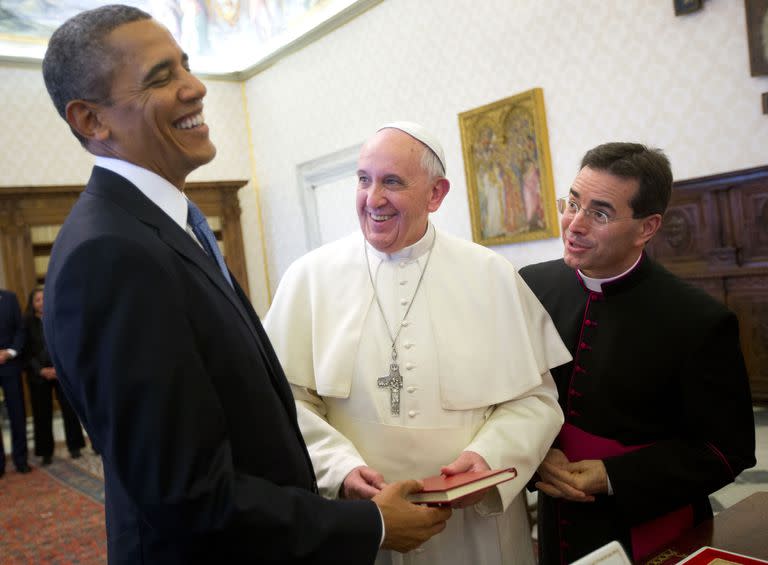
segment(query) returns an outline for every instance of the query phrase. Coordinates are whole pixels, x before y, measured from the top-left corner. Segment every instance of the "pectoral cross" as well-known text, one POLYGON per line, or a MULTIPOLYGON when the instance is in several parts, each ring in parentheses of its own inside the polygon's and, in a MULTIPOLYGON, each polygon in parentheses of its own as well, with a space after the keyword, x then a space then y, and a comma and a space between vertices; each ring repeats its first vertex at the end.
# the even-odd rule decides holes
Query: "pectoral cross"
POLYGON ((380 388, 390 388, 390 406, 392 415, 399 415, 400 411, 400 391, 403 387, 403 379, 399 372, 399 367, 396 362, 392 362, 390 365, 389 375, 378 378, 377 383, 380 388))

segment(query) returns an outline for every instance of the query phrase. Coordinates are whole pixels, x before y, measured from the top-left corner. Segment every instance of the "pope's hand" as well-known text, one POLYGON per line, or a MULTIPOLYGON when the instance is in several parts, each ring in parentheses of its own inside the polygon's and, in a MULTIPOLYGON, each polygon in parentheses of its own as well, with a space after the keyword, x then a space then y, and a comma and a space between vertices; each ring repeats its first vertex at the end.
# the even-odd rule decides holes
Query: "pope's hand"
MULTIPOLYGON (((472 451, 465 451, 460 454, 458 458, 450 464, 441 468, 440 472, 445 476, 449 476, 470 471, 486 471, 491 469, 484 458, 477 453, 472 451)), ((488 489, 484 489, 462 499, 453 505, 456 508, 462 508, 471 506, 481 501, 489 489, 494 487, 489 487, 488 489)))
POLYGON ((395 550, 402 553, 410 551, 418 547, 430 538, 444 529, 447 521, 451 515, 451 509, 424 506, 412 504, 405 497, 410 493, 420 491, 423 487, 422 482, 410 480, 391 484, 384 487, 380 493, 373 498, 383 516, 385 527, 385 537, 382 548, 395 550))
POLYGON ((371 499, 381 491, 386 485, 383 476, 375 470, 366 466, 361 466, 353 469, 344 480, 340 492, 341 498, 352 499, 371 499))

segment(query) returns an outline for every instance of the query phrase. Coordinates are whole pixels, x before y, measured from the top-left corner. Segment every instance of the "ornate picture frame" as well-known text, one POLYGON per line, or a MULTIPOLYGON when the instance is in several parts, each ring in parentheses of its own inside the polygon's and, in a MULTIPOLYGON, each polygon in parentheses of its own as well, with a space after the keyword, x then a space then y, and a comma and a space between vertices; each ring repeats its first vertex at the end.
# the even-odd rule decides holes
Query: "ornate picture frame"
POLYGON ((745 0, 746 22, 751 76, 755 76, 768 75, 768 0, 745 0))
POLYGON ((552 238, 559 236, 559 226, 554 195, 554 187, 542 88, 534 89, 458 114, 471 218, 473 241, 488 246, 552 238))

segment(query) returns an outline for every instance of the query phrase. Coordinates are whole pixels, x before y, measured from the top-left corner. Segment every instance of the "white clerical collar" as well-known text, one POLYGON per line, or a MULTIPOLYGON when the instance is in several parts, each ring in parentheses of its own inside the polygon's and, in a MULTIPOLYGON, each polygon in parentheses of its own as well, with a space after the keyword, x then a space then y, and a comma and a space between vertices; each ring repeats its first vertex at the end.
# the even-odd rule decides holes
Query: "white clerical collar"
POLYGON ((172 219, 177 224, 186 231, 188 210, 187 199, 183 192, 164 178, 153 172, 123 160, 100 156, 96 156, 95 165, 109 170, 121 176, 133 184, 148 198, 172 219))
POLYGON ((394 260, 414 260, 424 255, 430 250, 433 241, 436 236, 435 227, 429 222, 425 234, 419 241, 396 252, 390 254, 383 252, 377 250, 366 241, 370 255, 378 257, 381 261, 394 260))
POLYGON ((607 278, 593 278, 586 276, 580 269, 578 272, 588 290, 600 293, 602 292, 602 284, 610 282, 620 278, 632 271, 638 264, 642 256, 642 251, 638 258, 630 268, 618 275, 607 278))

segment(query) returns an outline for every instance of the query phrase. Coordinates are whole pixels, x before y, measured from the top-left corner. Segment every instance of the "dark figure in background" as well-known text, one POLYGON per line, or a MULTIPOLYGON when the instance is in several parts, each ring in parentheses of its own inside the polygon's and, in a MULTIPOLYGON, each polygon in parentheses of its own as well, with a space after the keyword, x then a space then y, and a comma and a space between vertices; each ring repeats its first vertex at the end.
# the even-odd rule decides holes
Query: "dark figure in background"
MULTIPOLYGON (((18 298, 12 291, 0 289, 0 387, 2 387, 11 428, 12 450, 12 458, 17 471, 24 474, 31 470, 27 460, 26 418, 24 402, 24 396, 21 379, 21 361, 20 357, 24 344, 24 332, 18 298)), ((4 476, 6 455, 0 434, 0 477, 4 476)))
POLYGON ((24 324, 26 332, 26 341, 23 356, 31 400, 34 428, 35 455, 42 457, 42 464, 47 465, 51 463, 54 450, 53 421, 53 396, 54 390, 61 410, 67 447, 72 458, 77 458, 81 456, 80 450, 86 446, 80 422, 63 393, 45 344, 42 321, 43 307, 43 290, 39 288, 31 292, 28 301, 24 324))
POLYGON ((587 152, 567 197, 559 199, 565 258, 526 267, 519 271, 551 316, 574 360, 553 370, 566 423, 539 469, 539 544, 541 565, 569 563, 615 539, 621 542, 635 561, 652 554, 690 527, 713 515, 707 496, 733 481, 741 471, 755 464, 754 424, 748 380, 740 347, 737 317, 708 294, 683 282, 645 255, 644 246, 658 231, 671 194, 672 176, 669 162, 662 152, 634 143, 606 143, 587 152))
POLYGON ((392 484, 371 500, 332 501, 319 497, 312 465, 298 426, 294 400, 279 362, 251 304, 227 266, 201 211, 184 196, 186 176, 214 158, 215 152, 202 111, 206 87, 190 72, 188 59, 169 32, 145 12, 128 6, 111 5, 80 13, 63 24, 50 38, 43 64, 44 79, 55 106, 84 147, 97 158, 90 180, 65 222, 54 245, 47 275, 43 321, 47 344, 61 385, 103 459, 108 553, 110 564, 311 563, 372 563, 380 546, 407 552, 443 529, 451 510, 415 506, 404 497, 422 486, 416 480, 392 484))

